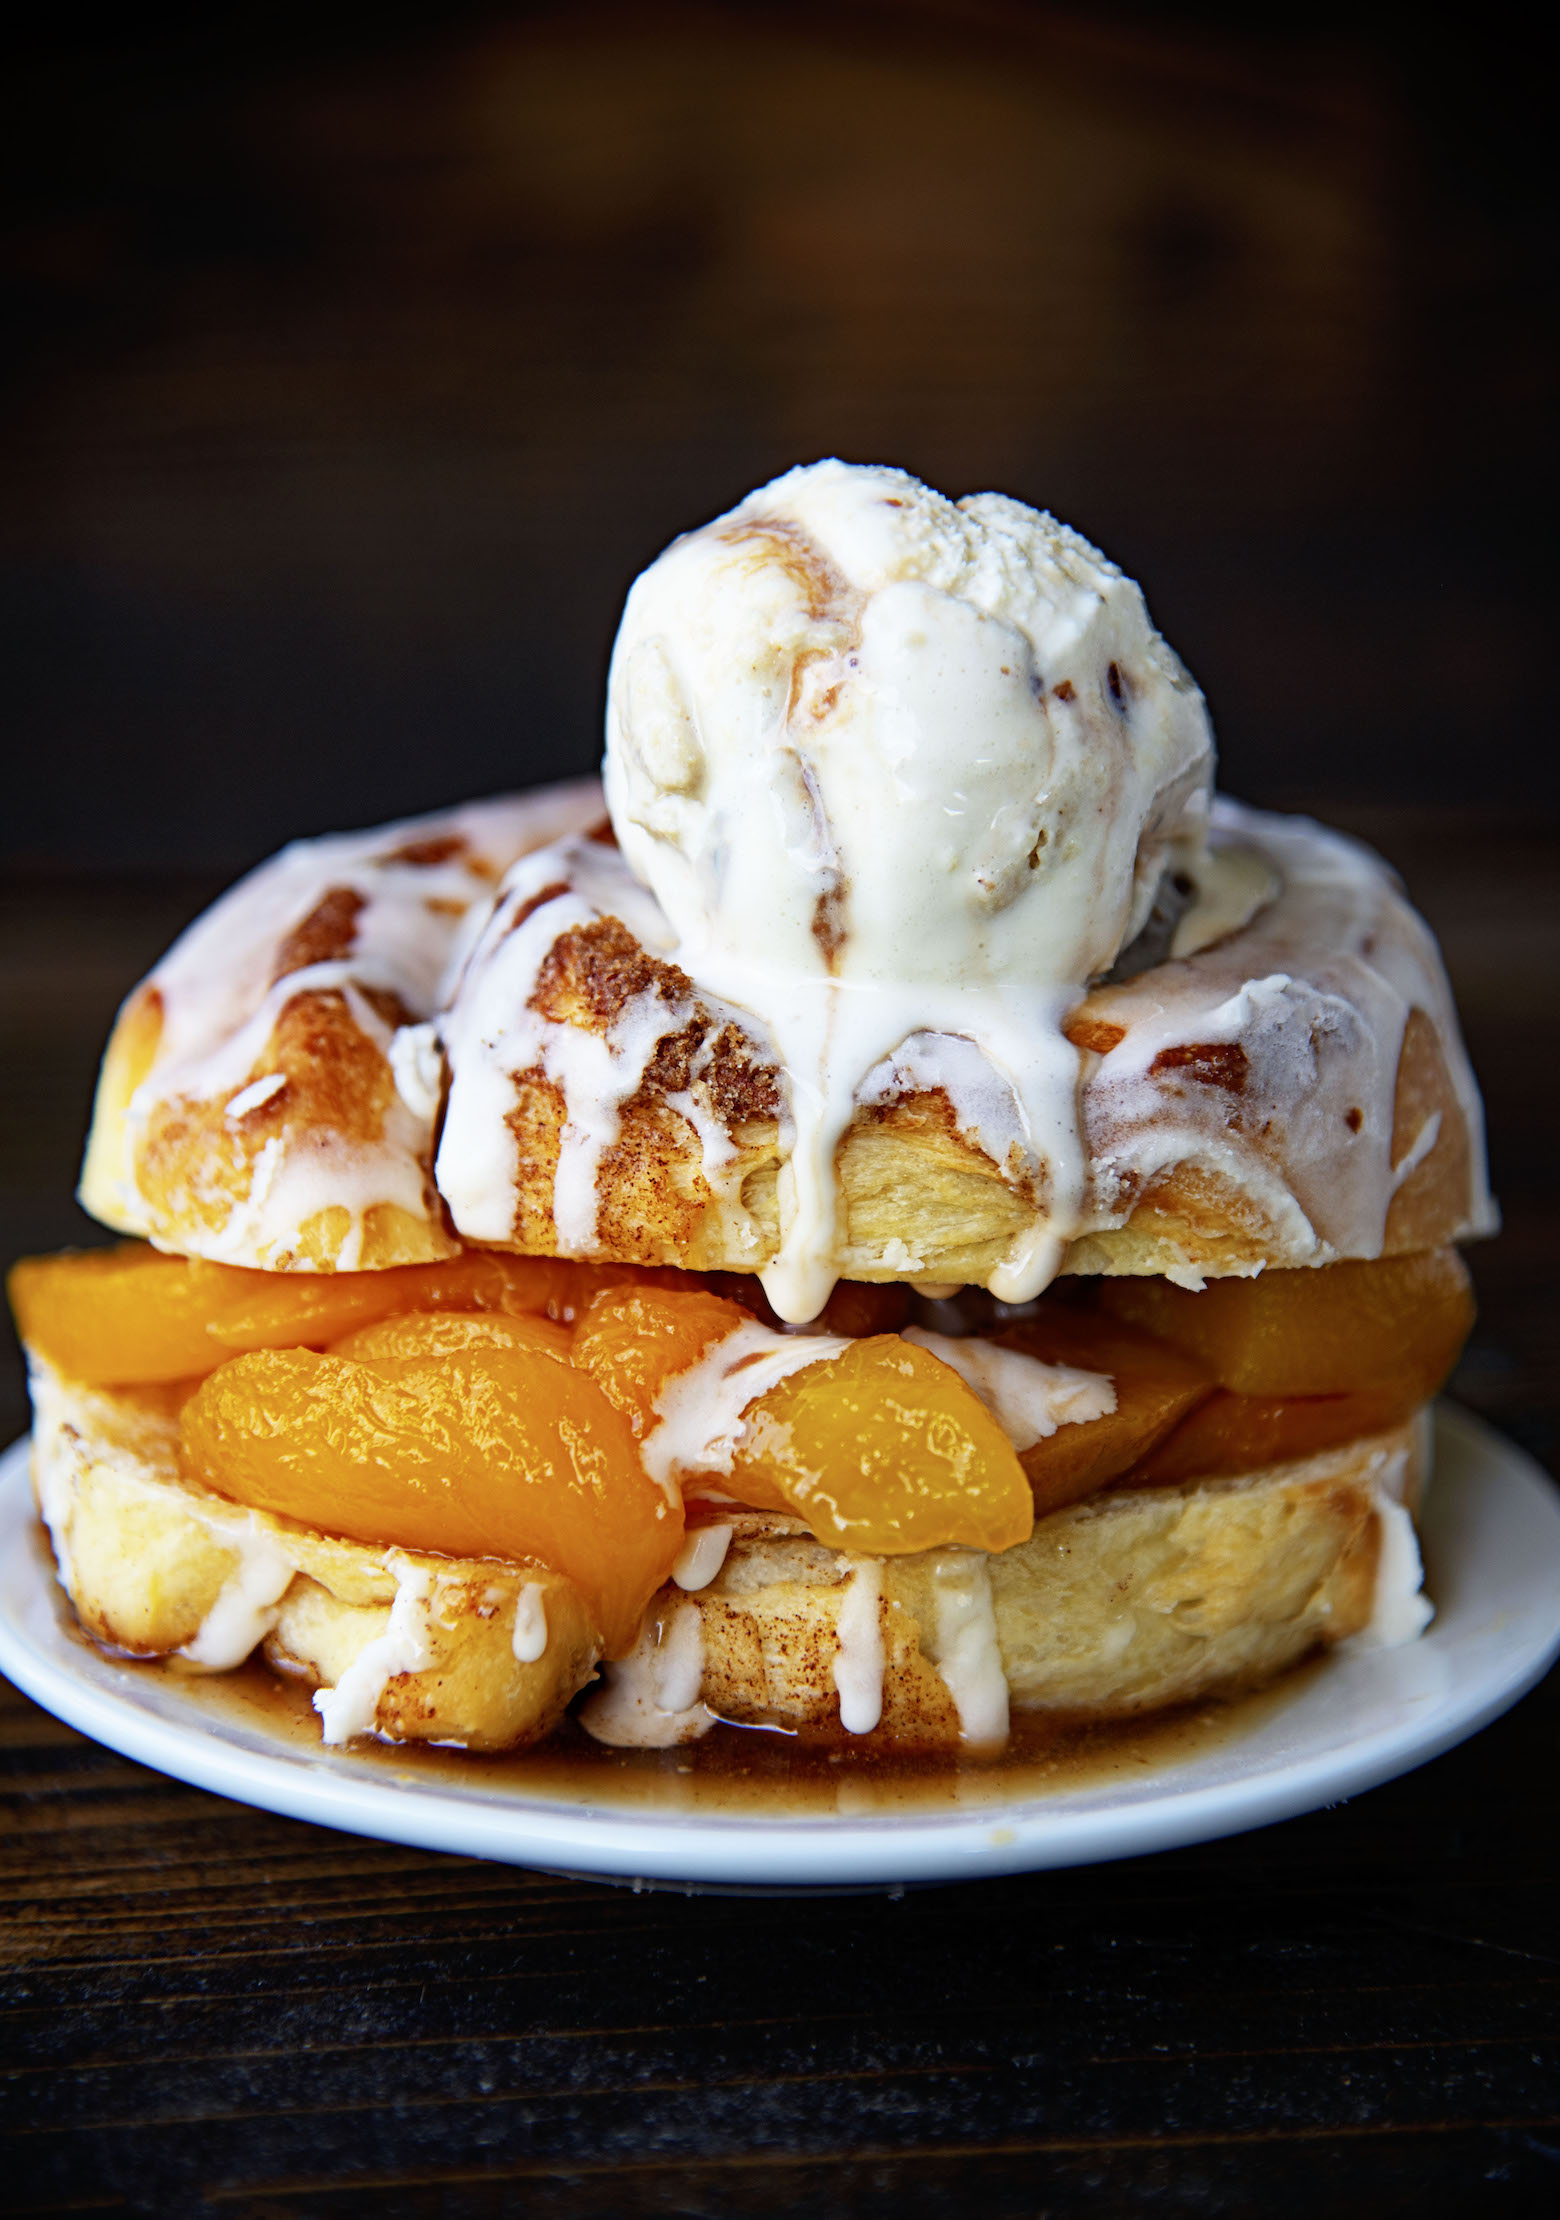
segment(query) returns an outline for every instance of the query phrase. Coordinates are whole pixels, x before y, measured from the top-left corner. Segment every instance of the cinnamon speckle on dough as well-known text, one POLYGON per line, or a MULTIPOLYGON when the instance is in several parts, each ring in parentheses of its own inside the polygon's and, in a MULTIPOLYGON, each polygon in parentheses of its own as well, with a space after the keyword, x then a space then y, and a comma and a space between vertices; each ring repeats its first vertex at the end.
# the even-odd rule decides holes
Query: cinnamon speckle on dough
POLYGON ((1063 1028, 1065 1036, 1074 1047, 1103 1056, 1115 1048, 1126 1036, 1126 1029, 1111 1021, 1078 1013, 1068 1019, 1063 1028))
POLYGON ((780 1104, 778 1073, 755 1056, 753 1045, 734 1022, 712 1030, 714 1022, 691 981, 678 967, 653 958, 617 918, 600 917, 560 935, 541 964, 530 1004, 548 1019, 604 1034, 631 999, 651 992, 667 1007, 669 1030, 656 1047, 635 1100, 684 1090, 692 1083, 694 1062, 702 1056, 701 1078, 721 1119, 730 1125, 778 1116, 780 1104))
POLYGON ((1177 1071, 1198 1084, 1218 1087, 1236 1095, 1244 1092, 1249 1072, 1249 1060, 1245 1048, 1238 1042, 1191 1044, 1168 1047, 1157 1054, 1149 1067, 1150 1076, 1157 1077, 1177 1071))
POLYGON ((388 864, 396 863, 420 867, 433 867, 452 860, 465 852, 469 845, 463 834, 449 834, 409 842, 387 854, 381 861, 388 864))
POLYGON ((313 965, 342 960, 350 954, 355 943, 358 917, 367 905, 364 895, 349 887, 330 887, 312 909, 284 938, 279 946, 272 971, 273 982, 313 965))
POLYGON ((561 880, 549 883, 520 904, 510 919, 505 937, 520 929, 537 911, 549 902, 570 891, 568 883, 561 880))

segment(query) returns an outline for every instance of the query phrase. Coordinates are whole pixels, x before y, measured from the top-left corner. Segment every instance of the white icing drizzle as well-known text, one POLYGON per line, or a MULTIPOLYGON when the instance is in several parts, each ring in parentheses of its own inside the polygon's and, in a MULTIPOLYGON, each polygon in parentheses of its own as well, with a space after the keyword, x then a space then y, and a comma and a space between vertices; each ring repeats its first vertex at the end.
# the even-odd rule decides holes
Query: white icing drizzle
POLYGON ((1028 1125, 1011 1082, 993 1066, 977 1042, 955 1033, 920 1032, 913 1034, 867 1073, 856 1096, 861 1105, 887 1104, 906 1096, 941 1090, 948 1099, 961 1134, 1013 1177, 1031 1176, 1036 1168, 1028 1144, 1028 1125))
POLYGON ((792 1373, 835 1356, 851 1345, 847 1338, 828 1335, 785 1335, 747 1319, 710 1348, 697 1363, 672 1377, 655 1401, 659 1422, 641 1444, 641 1457, 648 1474, 671 1493, 682 1478, 731 1473, 735 1455, 745 1435, 744 1412, 792 1373))
POLYGON ((521 1585, 517 1595, 512 1634, 512 1651, 517 1661, 526 1664, 538 1662, 545 1653, 548 1641, 548 1629, 545 1605, 545 1592, 542 1586, 532 1581, 521 1585))
POLYGON ((1398 1064, 1409 1013, 1420 1008, 1433 1023, 1471 1144, 1473 1171, 1464 1233, 1493 1231, 1495 1219, 1484 1176, 1482 1111, 1434 939, 1379 860, 1353 842, 1306 821, 1266 815, 1219 797, 1213 809, 1212 842, 1255 847, 1276 865, 1283 883, 1279 898, 1236 936, 1096 996, 1090 1009, 1125 1033, 1087 1078, 1083 1112, 1096 1183, 1085 1231, 1122 1223, 1147 1181, 1177 1163, 1195 1164, 1229 1180, 1269 1212, 1289 1263, 1380 1255, 1392 1193, 1434 1147, 1440 1131, 1422 1133, 1401 1168, 1390 1162, 1398 1064), (1216 1083, 1217 1062, 1205 1058, 1206 1081, 1154 1063, 1167 1052, 1237 1046, 1243 1059, 1237 1093, 1216 1083))
MULTIPOLYGON (((561 1092, 564 1107, 552 1209, 558 1254, 588 1256, 597 1248, 601 1159, 620 1139, 622 1109, 638 1093, 659 1043, 699 1020, 699 1006, 662 977, 626 1002, 604 1034, 550 1019, 532 1002, 540 969, 559 936, 608 914, 619 917, 652 950, 666 942, 666 925, 615 851, 594 842, 573 839, 524 858, 505 879, 494 908, 465 961, 442 1032, 450 1069, 450 1092, 435 1174, 459 1233, 471 1240, 507 1240, 512 1232, 520 1147, 508 1123, 518 1077, 539 1072, 561 1092)), ((692 1126, 711 1189, 726 1196, 739 1155, 704 1086, 713 1044, 708 1030, 693 1061, 690 1085, 662 1098, 692 1126)), ((733 1011, 706 1011, 716 1027, 739 1020, 733 1011)))
POLYGON ((715 1715, 700 1699, 704 1660, 702 1628, 698 1606, 684 1605, 663 1613, 649 1613, 635 1647, 627 1656, 602 1666, 604 1686, 581 1707, 579 1721, 596 1740, 613 1746, 663 1748, 700 1738, 716 1723, 715 1715))
POLYGON ((443 1058, 437 1024, 431 1021, 397 1028, 389 1044, 389 1059, 397 1093, 411 1114, 431 1127, 438 1111, 443 1081, 443 1058))
POLYGON ((176 1653, 207 1671, 231 1671, 245 1659, 276 1624, 280 1603, 295 1574, 291 1556, 274 1533, 251 1512, 245 1519, 227 1519, 207 1515, 202 1522, 212 1539, 233 1552, 237 1561, 194 1636, 176 1653))
MULTIPOLYGON (((1434 1607, 1423 1591, 1423 1563, 1414 1521, 1403 1499, 1410 1460, 1406 1450, 1381 1455, 1372 1478, 1374 1511, 1378 1524, 1378 1549, 1371 1616, 1366 1626, 1337 1646, 1344 1653, 1397 1647, 1417 1639, 1434 1618, 1434 1607)), ((1431 1436, 1427 1424, 1420 1424, 1420 1456, 1427 1461, 1431 1436)))
POLYGON ((1020 1452, 1051 1436, 1062 1425, 1091 1422, 1116 1410, 1116 1394, 1111 1378, 1071 1366, 1047 1364, 1023 1352, 1002 1348, 974 1337, 951 1338, 910 1325, 901 1338, 929 1351, 956 1371, 993 1413, 1015 1449, 1020 1452))
POLYGON ((1381 1530, 1375 1591, 1370 1623, 1355 1640, 1362 1645, 1374 1648, 1395 1647, 1418 1638, 1434 1617, 1434 1608, 1423 1592, 1423 1564, 1414 1523, 1406 1505, 1381 1492, 1375 1503, 1381 1530))
POLYGON ((704 1589, 717 1577, 726 1559, 734 1531, 730 1525, 712 1524, 691 1530, 674 1563, 671 1576, 675 1584, 686 1592, 696 1592, 704 1589))
POLYGON ((288 1084, 284 1073, 272 1073, 256 1080, 233 1097, 225 1106, 224 1116, 236 1122, 274 1098, 288 1084))
POLYGON ((843 1586, 836 1622, 837 1648, 831 1671, 840 1702, 840 1720, 847 1734, 870 1734, 881 1721, 885 1660, 881 1613, 883 1565, 880 1559, 863 1557, 850 1559, 851 1570, 843 1586))
POLYGON ((934 1614, 932 1637, 935 1662, 959 1716, 961 1740, 974 1745, 995 1746, 1005 1741, 1009 1731, 1009 1689, 998 1640, 988 1558, 983 1552, 950 1550, 933 1560, 934 1614))
POLYGON ((426 1218, 428 1162, 437 1085, 398 1087, 377 1140, 368 1145, 323 1126, 284 1125, 255 1156, 247 1196, 204 1214, 185 1210, 165 1225, 162 1203, 140 1190, 135 1169, 140 1141, 153 1117, 173 1102, 220 1103, 235 1124, 274 1102, 287 1083, 284 1072, 254 1074, 285 1008, 304 993, 338 993, 362 1035, 394 1065, 392 1033, 367 995, 390 994, 419 1021, 431 1018, 442 1004, 448 961, 471 912, 486 913, 494 883, 517 855, 590 822, 602 805, 594 782, 579 782, 357 833, 296 842, 242 881, 191 926, 148 977, 163 1003, 155 1061, 126 1109, 121 1145, 90 1155, 82 1193, 90 1208, 113 1224, 218 1260, 264 1266, 279 1258, 304 1269, 295 1251, 303 1225, 323 1210, 346 1208, 356 1229, 336 1264, 347 1270, 357 1261, 364 1213, 385 1203, 426 1218), (277 973, 289 939, 326 896, 352 896, 349 955, 277 973), (459 852, 441 856, 441 844, 459 841, 459 852))
POLYGON ((423 1671, 435 1658, 428 1631, 428 1599, 432 1586, 432 1572, 393 1550, 383 1560, 397 1583, 386 1632, 368 1642, 334 1687, 317 1689, 312 1702, 322 1721, 322 1740, 327 1744, 338 1744, 375 1730, 378 1706, 392 1677, 423 1671))
POLYGON ((1394 1193, 1428 1157, 1438 1141, 1442 1125, 1442 1113, 1437 1111, 1430 1115, 1404 1157, 1391 1167, 1394 1193))

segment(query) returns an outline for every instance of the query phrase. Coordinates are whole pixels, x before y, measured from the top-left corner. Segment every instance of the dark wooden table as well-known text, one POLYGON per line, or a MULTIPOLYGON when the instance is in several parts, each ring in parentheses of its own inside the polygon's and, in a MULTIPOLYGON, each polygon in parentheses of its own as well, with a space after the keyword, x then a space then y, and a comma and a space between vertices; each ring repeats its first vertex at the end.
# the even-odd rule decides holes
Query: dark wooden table
MULTIPOLYGON (((1351 1804, 1224 1843, 1112 1866, 882 1898, 764 1901, 633 1893, 377 1845, 249 1811, 129 1765, 10 1694, 0 1714, 3 1770, 5 2210, 233 2214, 236 2220, 666 2214, 981 2215, 1546 2213, 1560 2209, 1560 1923, 1556 1907, 1560 1684, 1551 1683, 1462 1750, 1351 1804)), ((1358 822, 1404 869, 1444 938, 1488 1096, 1507 1232, 1474 1258, 1484 1311, 1456 1392, 1552 1462, 1557 1430, 1554 1133, 1560 965, 1553 829, 1511 819, 1403 815, 1358 822)), ((0 903, 0 1116, 6 1253, 81 1237, 67 1199, 96 1049, 115 999, 205 889, 42 881, 12 886, 0 903)), ((23 1423, 15 1372, 5 1382, 11 1431, 23 1423)))

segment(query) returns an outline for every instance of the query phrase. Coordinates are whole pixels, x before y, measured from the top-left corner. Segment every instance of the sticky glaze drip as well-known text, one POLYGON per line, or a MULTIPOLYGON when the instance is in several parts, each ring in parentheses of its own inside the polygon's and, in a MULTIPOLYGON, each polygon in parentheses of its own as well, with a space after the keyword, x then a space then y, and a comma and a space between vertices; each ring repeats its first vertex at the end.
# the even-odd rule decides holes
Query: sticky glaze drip
POLYGON ((327 1744, 339 1744, 376 1730, 378 1706, 392 1678, 421 1671, 433 1662, 434 1652, 429 1633, 428 1599, 433 1585, 432 1571, 391 1550, 383 1561, 397 1583, 386 1632, 368 1642, 335 1686, 316 1690, 312 1701, 322 1723, 322 1740, 327 1744))
POLYGON ((843 1588, 836 1621, 837 1649, 832 1668, 834 1684, 839 1695, 841 1724, 848 1734, 869 1734, 878 1726, 882 1714, 885 1655, 882 1622, 883 1563, 876 1558, 854 1558, 843 1588))
POLYGON ((662 1748, 701 1738, 716 1723, 715 1716, 699 1698, 705 1660, 699 1608, 691 1604, 648 1615, 635 1648, 624 1658, 602 1666, 603 1689, 588 1699, 579 1712, 580 1723, 596 1741, 619 1747, 662 1748))
POLYGON ((734 1531, 730 1525, 713 1524, 691 1530, 672 1568, 672 1580, 684 1592, 697 1592, 706 1588, 719 1574, 727 1556, 734 1531))
POLYGON ((1116 1410, 1116 1393, 1109 1377, 1071 1366, 1047 1364, 1022 1352, 1005 1349, 974 1337, 950 1338, 914 1325, 904 1330, 903 1338, 929 1351, 960 1375, 992 1413, 1019 1453, 1052 1435, 1060 1426, 1089 1422, 1116 1410))
POLYGON ((176 1653, 206 1671, 229 1671, 241 1663, 276 1625, 281 1601, 295 1574, 292 1559, 277 1537, 254 1513, 230 1520, 209 1515, 202 1522, 211 1538, 234 1554, 235 1565, 194 1636, 176 1653))
POLYGON ((545 1654, 548 1641, 548 1629, 545 1605, 545 1591, 538 1583, 527 1582, 522 1584, 517 1594, 512 1633, 512 1651, 517 1661, 526 1664, 537 1663, 545 1654))
POLYGON ((1006 1741, 1009 1730, 1009 1688, 999 1645, 988 1559, 980 1552, 951 1551, 937 1557, 933 1565, 934 1620, 932 1638, 934 1660, 958 1713, 962 1742, 981 1747, 997 1747, 1006 1741))
MULTIPOLYGON (((1410 1466, 1409 1454, 1400 1451, 1381 1455, 1373 1479, 1374 1510, 1378 1528, 1376 1571, 1370 1619, 1364 1628, 1338 1645, 1341 1654, 1395 1647, 1415 1640, 1434 1619, 1434 1607, 1423 1591, 1423 1564, 1415 1522, 1404 1499, 1410 1466)), ((1427 1484, 1432 1470, 1433 1431, 1427 1409, 1417 1416, 1414 1458, 1427 1484)))

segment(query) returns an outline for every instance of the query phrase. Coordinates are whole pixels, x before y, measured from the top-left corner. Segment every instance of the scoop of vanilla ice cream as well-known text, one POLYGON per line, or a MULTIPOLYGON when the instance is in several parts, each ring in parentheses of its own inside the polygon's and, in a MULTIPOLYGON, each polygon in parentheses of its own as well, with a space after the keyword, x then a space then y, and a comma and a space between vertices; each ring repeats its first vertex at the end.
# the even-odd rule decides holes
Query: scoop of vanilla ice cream
POLYGON ((605 779, 622 850, 670 916, 688 962, 850 981, 1085 982, 1106 969, 1145 921, 1166 866, 1201 849, 1212 779, 1213 745, 1202 694, 1151 624, 1139 588, 1071 529, 1011 498, 983 494, 954 503, 899 470, 829 461, 794 470, 666 550, 630 591, 611 667, 605 779))
POLYGON ((1003 1300, 1024 1301, 1055 1271, 1084 1193, 1075 1054, 1061 1032, 1066 1010, 1144 926, 1166 869, 1202 855, 1214 754, 1202 695, 1150 622, 1139 589, 1076 533, 1017 501, 989 494, 952 502, 899 470, 829 461, 794 470, 667 549, 629 593, 609 679, 605 790, 621 850, 668 916, 683 967, 706 988, 752 1011, 770 1033, 786 1071, 793 1136, 781 1183, 782 1249, 764 1284, 781 1315, 805 1321, 826 1301, 835 1270, 835 1152, 867 1073, 910 1038, 977 1049, 1015 1100, 1037 1202, 1034 1231, 989 1282, 1003 1300))

